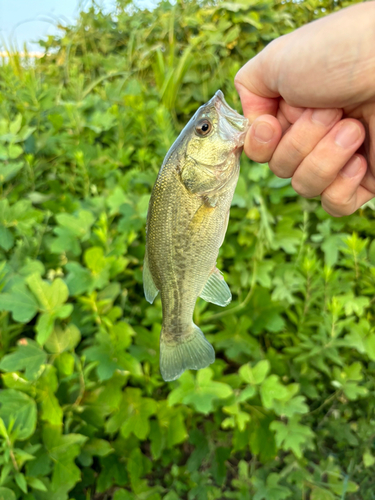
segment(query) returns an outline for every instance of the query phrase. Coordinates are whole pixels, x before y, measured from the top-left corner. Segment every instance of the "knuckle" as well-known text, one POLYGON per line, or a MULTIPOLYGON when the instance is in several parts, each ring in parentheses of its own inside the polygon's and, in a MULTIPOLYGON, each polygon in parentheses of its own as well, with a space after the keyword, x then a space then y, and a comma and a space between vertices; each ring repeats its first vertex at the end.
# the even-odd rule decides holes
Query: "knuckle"
POLYGON ((305 143, 300 140, 299 139, 299 138, 294 135, 290 135, 289 142, 289 148, 288 146, 290 156, 294 161, 297 157, 297 159, 301 160, 305 158, 310 152, 310 150, 306 145, 305 143))
POLYGON ((321 202, 324 209, 333 216, 336 217, 351 215, 354 211, 352 201, 351 199, 343 199, 339 192, 331 190, 333 191, 327 191, 322 194, 321 202))
POLYGON ((334 211, 329 207, 328 207, 322 202, 321 204, 323 209, 330 215, 333 217, 337 218, 341 217, 341 214, 337 213, 334 211))
POLYGON ((342 199, 340 199, 340 197, 337 192, 332 192, 326 191, 322 196, 322 202, 326 205, 328 202, 329 206, 336 207, 336 208, 341 207, 342 203, 342 199))
POLYGON ((287 179, 285 178, 290 178, 292 174, 289 172, 287 168, 281 166, 279 161, 275 160, 276 159, 271 158, 269 162, 269 167, 270 169, 277 177, 287 179))
POLYGON ((332 173, 324 161, 323 162, 321 158, 318 158, 313 155, 309 158, 309 170, 325 184, 329 185, 332 181, 332 173))
POLYGON ((310 189, 302 182, 301 182, 297 176, 293 176, 291 183, 292 186, 295 191, 301 196, 305 198, 312 198, 316 196, 316 194, 311 192, 311 187, 310 189))

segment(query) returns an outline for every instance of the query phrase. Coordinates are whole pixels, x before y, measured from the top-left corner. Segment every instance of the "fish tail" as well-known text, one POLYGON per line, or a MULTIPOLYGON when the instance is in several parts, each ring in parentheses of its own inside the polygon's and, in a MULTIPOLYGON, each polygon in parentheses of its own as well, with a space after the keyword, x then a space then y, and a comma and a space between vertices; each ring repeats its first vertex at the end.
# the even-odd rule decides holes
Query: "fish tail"
POLYGON ((196 370, 207 367, 215 361, 215 353, 213 347, 206 339, 202 331, 193 323, 190 330, 183 335, 178 337, 176 341, 172 343, 173 334, 166 332, 164 328, 162 329, 160 343, 160 369, 162 377, 165 381, 171 381, 177 379, 185 370, 192 369, 196 370))

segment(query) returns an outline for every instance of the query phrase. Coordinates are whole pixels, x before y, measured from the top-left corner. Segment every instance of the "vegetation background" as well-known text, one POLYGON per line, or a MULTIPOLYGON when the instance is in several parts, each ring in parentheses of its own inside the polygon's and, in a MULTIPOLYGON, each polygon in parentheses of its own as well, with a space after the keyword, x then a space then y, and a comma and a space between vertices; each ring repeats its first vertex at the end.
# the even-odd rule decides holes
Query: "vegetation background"
POLYGON ((216 349, 216 364, 198 372, 189 372, 173 383, 164 383, 159 375, 158 344, 161 321, 160 299, 152 307, 143 299, 142 280, 146 212, 151 189, 166 151, 193 112, 220 87, 233 107, 241 108, 232 83, 236 70, 273 39, 299 26, 353 3, 330 0, 163 1, 152 11, 140 11, 131 1, 118 0, 116 12, 105 16, 95 4, 77 22, 43 44, 45 55, 36 62, 12 53, 0 66, 0 343, 1 364, 0 421, 0 500, 105 500, 223 500, 375 500, 375 375, 375 241, 374 204, 340 220, 328 216, 316 201, 297 197, 288 180, 276 179, 267 167, 242 158, 241 175, 233 202, 228 232, 218 261, 233 292, 234 302, 224 310, 200 300, 194 317, 216 349))

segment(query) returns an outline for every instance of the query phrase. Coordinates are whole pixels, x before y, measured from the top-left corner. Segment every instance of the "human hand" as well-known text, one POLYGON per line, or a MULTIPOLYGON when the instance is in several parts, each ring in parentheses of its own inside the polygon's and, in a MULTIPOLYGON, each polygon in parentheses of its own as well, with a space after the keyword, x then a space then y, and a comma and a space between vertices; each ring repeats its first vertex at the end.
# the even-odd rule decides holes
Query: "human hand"
POLYGON ((375 195, 375 2, 371 1, 353 6, 309 24, 272 42, 261 52, 247 63, 236 75, 235 84, 240 96, 244 114, 252 124, 245 143, 245 153, 256 162, 268 162, 271 169, 278 177, 292 178, 292 185, 299 195, 310 198, 320 195, 323 208, 333 216, 349 215, 375 195))

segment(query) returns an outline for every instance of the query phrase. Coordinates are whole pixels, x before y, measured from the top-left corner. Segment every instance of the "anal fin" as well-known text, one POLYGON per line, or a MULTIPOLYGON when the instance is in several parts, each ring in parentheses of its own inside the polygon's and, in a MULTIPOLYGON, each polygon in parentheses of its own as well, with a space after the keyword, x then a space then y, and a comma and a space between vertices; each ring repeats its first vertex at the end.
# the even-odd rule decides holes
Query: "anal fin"
POLYGON ((232 296, 229 288, 222 275, 219 270, 215 268, 209 277, 201 293, 200 292, 200 297, 208 302, 224 307, 230 303, 232 296))
POLYGON ((148 258, 148 253, 146 248, 143 269, 143 283, 145 298, 151 305, 158 293, 158 290, 154 283, 149 267, 148 258))

